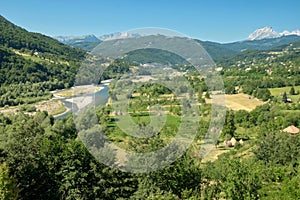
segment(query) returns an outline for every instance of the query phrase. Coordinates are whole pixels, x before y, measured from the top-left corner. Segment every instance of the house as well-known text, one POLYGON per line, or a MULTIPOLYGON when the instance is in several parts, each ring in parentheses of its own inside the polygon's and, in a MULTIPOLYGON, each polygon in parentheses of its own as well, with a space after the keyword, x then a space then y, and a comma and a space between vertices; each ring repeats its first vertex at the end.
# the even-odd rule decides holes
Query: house
POLYGON ((299 128, 298 128, 293 125, 292 125, 288 127, 284 129, 283 128, 283 132, 290 133, 291 134, 295 134, 299 133, 299 128))

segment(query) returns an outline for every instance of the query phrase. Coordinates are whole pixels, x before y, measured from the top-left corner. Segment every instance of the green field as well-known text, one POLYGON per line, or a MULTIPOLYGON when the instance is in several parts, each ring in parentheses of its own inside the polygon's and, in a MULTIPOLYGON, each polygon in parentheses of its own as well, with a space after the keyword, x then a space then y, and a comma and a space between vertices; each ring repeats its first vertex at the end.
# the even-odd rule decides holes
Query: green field
MULTIPOLYGON (((299 101, 300 97, 300 94, 296 95, 291 95, 289 94, 291 87, 291 86, 289 87, 275 88, 271 88, 269 89, 271 93, 271 95, 278 98, 282 98, 282 94, 285 92, 287 93, 287 97, 291 99, 294 103, 295 102, 299 101)), ((296 86, 294 87, 296 92, 297 94, 299 90, 300 92, 300 86, 296 86)))

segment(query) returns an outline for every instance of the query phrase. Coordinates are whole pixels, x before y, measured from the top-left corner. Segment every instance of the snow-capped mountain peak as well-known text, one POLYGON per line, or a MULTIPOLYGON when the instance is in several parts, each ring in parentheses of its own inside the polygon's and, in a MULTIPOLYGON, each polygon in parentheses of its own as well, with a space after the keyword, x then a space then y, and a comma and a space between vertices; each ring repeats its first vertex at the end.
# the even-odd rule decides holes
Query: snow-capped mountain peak
POLYGON ((80 42, 100 42, 100 41, 96 36, 91 34, 91 35, 75 36, 61 36, 53 37, 56 39, 61 42, 65 44, 72 44, 80 42))
POLYGON ((300 36, 300 30, 295 30, 291 32, 287 31, 283 31, 282 33, 280 33, 281 36, 285 36, 294 35, 300 36))
POLYGON ((249 35, 248 39, 251 40, 259 40, 269 38, 277 38, 281 36, 281 35, 273 30, 272 27, 265 27, 263 28, 257 29, 256 31, 249 35))
POLYGON ((118 39, 133 38, 137 38, 141 36, 142 35, 132 33, 124 32, 120 33, 122 32, 117 32, 115 33, 103 35, 99 37, 98 38, 103 41, 118 39))

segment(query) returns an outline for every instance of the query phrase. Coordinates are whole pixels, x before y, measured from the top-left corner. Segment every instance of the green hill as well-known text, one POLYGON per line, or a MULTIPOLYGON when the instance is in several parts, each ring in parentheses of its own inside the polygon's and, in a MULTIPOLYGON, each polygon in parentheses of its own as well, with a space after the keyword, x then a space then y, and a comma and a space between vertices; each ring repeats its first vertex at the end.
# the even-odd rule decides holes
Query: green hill
POLYGON ((73 60, 77 61, 83 58, 85 54, 84 52, 75 48, 71 48, 70 46, 65 45, 50 37, 37 33, 29 32, 22 28, 15 25, 7 20, 2 16, 0 16, 0 45, 11 48, 19 50, 35 51, 43 54, 50 57, 71 61, 69 60, 73 60))
POLYGON ((297 41, 292 43, 274 47, 267 50, 246 50, 239 53, 218 59, 216 61, 217 64, 223 67, 230 67, 235 66, 233 67, 240 66, 241 68, 245 68, 248 67, 252 65, 266 65, 268 64, 277 65, 280 63, 292 63, 296 65, 300 65, 300 41, 297 41))
POLYGON ((258 40, 248 40, 237 42, 223 44, 223 46, 236 52, 238 52, 248 50, 268 50, 278 46, 287 45, 294 42, 299 41, 300 41, 300 36, 292 35, 288 36, 284 36, 277 38, 273 38, 258 40))
POLYGON ((85 51, 81 50, 65 45, 50 37, 37 33, 28 32, 24 29, 17 26, 0 16, 0 97, 0 106, 11 105, 15 105, 37 101, 42 99, 49 98, 50 90, 60 89, 69 87, 73 85, 75 76, 79 68, 81 62, 85 56, 85 51))
POLYGON ((81 49, 86 51, 90 51, 94 49, 96 46, 100 44, 100 42, 79 42, 69 45, 75 48, 81 49))
POLYGON ((202 45, 202 46, 212 58, 212 59, 216 60, 217 59, 231 55, 232 55, 238 52, 237 50, 233 50, 227 47, 226 46, 226 45, 214 42, 206 41, 196 40, 198 43, 202 45))
POLYGON ((150 48, 148 49, 141 49, 129 52, 123 59, 123 61, 133 63, 143 64, 148 63, 158 63, 168 65, 177 65, 177 64, 181 65, 188 64, 188 63, 185 59, 180 56, 168 51, 157 49, 150 48))
MULTIPOLYGON (((259 40, 253 40, 255 41, 248 40, 230 43, 223 43, 225 44, 220 43, 207 41, 203 41, 196 39, 194 40, 197 42, 205 49, 212 58, 212 59, 217 60, 223 58, 240 53, 240 52, 252 50, 267 50, 288 45, 297 41, 300 41, 300 37, 295 35, 291 35, 289 36, 284 36, 279 38, 275 38, 259 40)), ((100 42, 80 42, 76 43, 70 44, 73 48, 74 47, 88 51, 92 51, 96 46, 100 44, 100 42)), ((139 54, 143 54, 144 59, 146 57, 145 52, 137 53, 139 54)), ((146 59, 150 59, 152 58, 148 58, 146 59)), ((137 52, 133 53, 136 54, 137 52)))
POLYGON ((37 33, 33 33, 29 32, 24 29, 17 26, 5 19, 4 17, 0 16, 0 59, 1 67, 0 84, 3 85, 17 83, 22 83, 29 82, 34 83, 48 81, 62 82, 67 85, 71 85, 80 63, 84 59, 85 53, 84 51, 65 45, 50 37, 37 33))

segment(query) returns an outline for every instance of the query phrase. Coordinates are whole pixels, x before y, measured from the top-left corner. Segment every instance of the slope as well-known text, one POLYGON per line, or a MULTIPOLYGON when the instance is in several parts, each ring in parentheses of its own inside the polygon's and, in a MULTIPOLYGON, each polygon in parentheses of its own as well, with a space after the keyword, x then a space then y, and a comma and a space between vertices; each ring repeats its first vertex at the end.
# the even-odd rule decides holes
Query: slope
POLYGON ((34 102, 39 100, 48 98, 51 96, 49 92, 51 90, 60 89, 72 86, 74 81, 75 76, 79 68, 81 62, 85 56, 85 51, 80 50, 63 44, 52 38, 38 33, 33 33, 29 32, 24 29, 17 26, 0 16, 0 106, 11 105, 15 105, 34 102))
POLYGON ((22 28, 15 25, 7 20, 2 16, 0 16, 0 45, 11 48, 19 50, 23 49, 24 50, 32 51, 36 51, 40 53, 44 53, 46 55, 52 55, 58 58, 66 60, 74 60, 76 61, 83 58, 85 54, 83 51, 73 48, 63 44, 52 38, 38 33, 29 32, 22 28))

